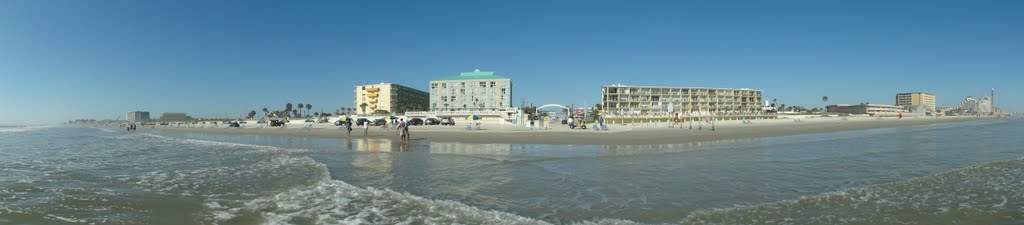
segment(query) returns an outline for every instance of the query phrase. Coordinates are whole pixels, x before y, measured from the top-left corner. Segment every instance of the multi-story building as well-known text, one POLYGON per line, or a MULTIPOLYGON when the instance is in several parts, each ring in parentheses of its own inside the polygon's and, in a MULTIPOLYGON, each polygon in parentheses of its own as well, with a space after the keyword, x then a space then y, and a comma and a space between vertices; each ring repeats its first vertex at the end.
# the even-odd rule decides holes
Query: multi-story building
POLYGON ((493 111, 504 110, 512 107, 512 86, 511 79, 495 75, 495 72, 481 72, 479 69, 472 72, 463 72, 456 76, 451 76, 430 81, 430 110, 435 112, 440 111, 493 111))
POLYGON ((968 95, 956 108, 957 112, 962 114, 975 115, 990 114, 992 101, 990 97, 984 97, 980 99, 975 99, 968 95))
POLYGON ((358 112, 362 114, 393 113, 404 113, 408 111, 422 111, 427 110, 429 94, 426 92, 412 88, 392 83, 375 84, 355 86, 355 105, 358 112))
POLYGON ((877 117, 892 116, 897 116, 901 114, 909 114, 907 107, 891 105, 871 104, 864 103, 856 105, 840 104, 826 106, 828 111, 832 113, 864 114, 877 117))
POLYGON ((602 87, 602 102, 605 115, 616 116, 636 115, 641 116, 664 116, 682 113, 693 115, 703 112, 709 112, 717 114, 750 115, 760 114, 764 112, 761 103, 763 99, 761 90, 725 88, 677 87, 609 85, 602 87))
POLYGON ((147 122, 151 120, 150 118, 150 114, 149 112, 141 111, 134 111, 132 112, 128 112, 126 115, 126 120, 130 122, 147 122))
POLYGON ((927 93, 921 92, 914 92, 912 93, 901 93, 896 95, 896 106, 909 107, 916 106, 920 105, 925 107, 925 110, 929 113, 936 113, 936 99, 934 94, 927 93))
POLYGON ((160 121, 169 121, 167 122, 174 121, 189 121, 193 120, 193 118, 188 116, 187 115, 186 113, 168 112, 165 113, 164 112, 160 118, 160 121))

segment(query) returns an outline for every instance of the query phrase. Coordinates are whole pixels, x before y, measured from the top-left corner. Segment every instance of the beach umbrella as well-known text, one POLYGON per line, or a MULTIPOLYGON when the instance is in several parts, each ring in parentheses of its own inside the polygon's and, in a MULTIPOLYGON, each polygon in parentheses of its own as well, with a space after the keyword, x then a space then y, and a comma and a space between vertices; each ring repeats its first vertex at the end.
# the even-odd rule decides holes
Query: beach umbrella
POLYGON ((397 117, 395 116, 390 116, 389 119, 397 119, 397 117))
POLYGON ((480 117, 476 115, 471 115, 473 116, 469 116, 468 115, 467 120, 479 120, 480 118, 480 117))

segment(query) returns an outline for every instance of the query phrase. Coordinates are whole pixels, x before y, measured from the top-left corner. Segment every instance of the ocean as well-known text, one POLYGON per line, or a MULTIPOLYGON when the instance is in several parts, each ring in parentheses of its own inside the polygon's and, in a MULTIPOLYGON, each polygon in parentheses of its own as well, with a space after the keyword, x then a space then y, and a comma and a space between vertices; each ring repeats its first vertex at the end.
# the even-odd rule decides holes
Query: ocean
POLYGON ((405 144, 385 139, 339 139, 165 132, 141 129, 132 133, 114 128, 54 126, 0 126, 0 224, 1024 224, 1024 139, 1024 120, 988 120, 968 122, 789 136, 662 145, 556 145, 443 143, 417 139, 405 144))

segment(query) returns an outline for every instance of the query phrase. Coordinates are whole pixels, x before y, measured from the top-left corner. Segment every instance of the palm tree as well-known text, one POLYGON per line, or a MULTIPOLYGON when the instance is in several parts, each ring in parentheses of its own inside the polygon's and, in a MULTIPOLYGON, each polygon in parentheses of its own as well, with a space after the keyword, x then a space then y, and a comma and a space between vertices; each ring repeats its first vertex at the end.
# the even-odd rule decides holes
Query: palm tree
POLYGON ((300 103, 296 106, 298 106, 298 109, 300 113, 300 117, 301 115, 301 113, 304 108, 304 104, 302 103, 300 103))
POLYGON ((368 104, 364 102, 365 103, 362 103, 358 106, 360 106, 363 113, 364 114, 366 114, 366 108, 368 105, 368 104))
POLYGON ((320 113, 318 112, 314 112, 314 117, 319 118, 320 117, 320 113))
POLYGON ((269 112, 267 108, 263 107, 265 108, 262 108, 262 112, 264 112, 265 116, 263 117, 267 117, 268 112, 269 112))
POLYGON ((252 119, 253 118, 255 117, 257 113, 255 112, 257 111, 253 110, 248 113, 248 118, 252 119))
POLYGON ((307 110, 307 114, 309 113, 312 108, 312 105, 310 104, 306 104, 305 106, 307 110))
POLYGON ((299 114, 299 113, 297 109, 293 109, 292 112, 293 117, 300 117, 299 114))
POLYGON ((826 109, 828 108, 824 106, 825 104, 826 106, 829 99, 829 97, 827 96, 823 96, 822 99, 823 103, 823 107, 823 111, 827 111, 828 110, 824 110, 825 109, 826 109))
POLYGON ((291 103, 287 103, 285 108, 284 111, 286 115, 287 113, 292 111, 292 105, 291 103))

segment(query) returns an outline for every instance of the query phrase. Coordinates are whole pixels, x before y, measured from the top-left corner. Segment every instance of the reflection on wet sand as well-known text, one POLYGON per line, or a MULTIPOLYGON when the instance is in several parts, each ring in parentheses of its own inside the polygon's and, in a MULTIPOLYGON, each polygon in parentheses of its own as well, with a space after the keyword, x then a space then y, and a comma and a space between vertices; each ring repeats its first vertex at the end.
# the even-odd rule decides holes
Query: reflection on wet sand
POLYGON ((512 155, 512 144, 470 144, 456 143, 434 142, 430 142, 430 153, 439 154, 477 154, 500 155, 512 155))
POLYGON ((743 146, 763 144, 764 138, 749 138, 745 139, 735 139, 694 142, 674 144, 631 145, 602 145, 601 156, 631 155, 638 154, 665 153, 684 152, 702 150, 713 150, 722 147, 736 148, 737 145, 743 146))
POLYGON ((401 151, 408 151, 410 144, 406 142, 394 141, 390 139, 345 139, 347 150, 358 151, 382 152, 401 151))

